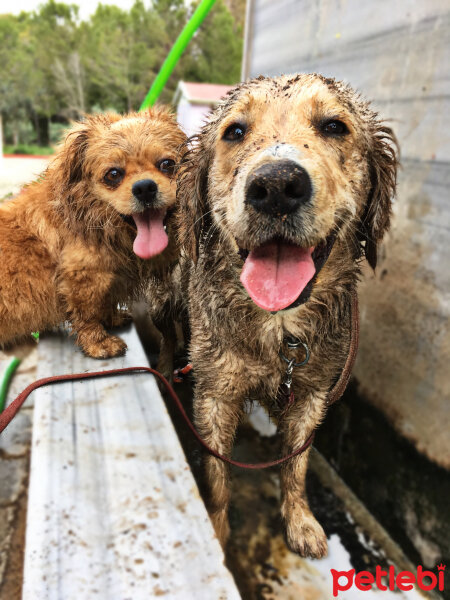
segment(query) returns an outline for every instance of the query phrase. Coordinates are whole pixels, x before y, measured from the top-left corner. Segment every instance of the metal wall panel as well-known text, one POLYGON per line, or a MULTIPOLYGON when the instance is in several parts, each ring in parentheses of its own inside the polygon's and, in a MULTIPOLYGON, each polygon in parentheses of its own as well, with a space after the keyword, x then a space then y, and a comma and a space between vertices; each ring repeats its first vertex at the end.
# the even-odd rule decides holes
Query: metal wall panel
POLYGON ((441 1, 325 0, 310 2, 299 0, 248 0, 244 76, 315 71, 347 81, 373 102, 375 108, 390 122, 400 141, 403 167, 400 176, 393 226, 382 247, 377 272, 374 276, 367 270, 365 281, 361 286, 362 336, 359 356, 355 372, 364 394, 386 414, 400 432, 414 442, 419 450, 441 465, 450 467, 450 440, 443 422, 448 424, 450 407, 448 365, 450 357, 449 341, 450 283, 450 205, 448 194, 450 183, 450 137, 448 132, 449 94, 450 3, 441 1))

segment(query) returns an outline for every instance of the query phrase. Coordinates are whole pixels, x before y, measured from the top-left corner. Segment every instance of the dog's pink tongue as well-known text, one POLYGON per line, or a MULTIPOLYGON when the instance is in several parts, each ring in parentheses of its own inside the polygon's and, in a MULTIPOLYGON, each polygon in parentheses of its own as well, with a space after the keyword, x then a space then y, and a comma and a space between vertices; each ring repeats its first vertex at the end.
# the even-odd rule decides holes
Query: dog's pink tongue
POLYGON ((289 306, 297 299, 307 284, 315 274, 315 267, 311 256, 314 248, 303 248, 294 245, 278 242, 270 242, 250 252, 244 263, 240 278, 241 282, 254 302, 260 307, 269 311, 278 311, 289 306))
POLYGON ((137 213, 131 214, 134 220, 137 228, 137 235, 134 241, 133 248, 136 255, 143 259, 148 259, 162 252, 167 247, 169 240, 163 224, 163 219, 165 215, 164 211, 152 209, 148 209, 142 213, 137 213))

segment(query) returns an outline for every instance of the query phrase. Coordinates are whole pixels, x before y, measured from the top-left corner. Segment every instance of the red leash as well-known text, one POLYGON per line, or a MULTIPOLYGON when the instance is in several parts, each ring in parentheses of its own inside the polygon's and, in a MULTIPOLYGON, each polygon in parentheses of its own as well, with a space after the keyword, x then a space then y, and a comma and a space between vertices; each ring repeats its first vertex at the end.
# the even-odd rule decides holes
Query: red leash
MULTIPOLYGON (((180 400, 170 384, 162 374, 149 367, 128 367, 119 369, 113 369, 104 371, 61 375, 44 378, 34 382, 22 391, 19 395, 0 415, 0 434, 7 427, 31 392, 40 387, 54 383, 121 374, 126 374, 142 372, 153 374, 163 383, 191 431, 202 446, 212 455, 225 462, 238 467, 249 469, 262 469, 278 465, 302 453, 312 444, 314 437, 314 430, 303 445, 288 455, 276 460, 262 463, 241 463, 219 453, 208 445, 202 438, 189 418, 180 400)), ((329 392, 327 402, 329 406, 341 397, 347 385, 356 357, 359 338, 359 324, 358 303, 356 293, 353 293, 351 307, 351 335, 349 351, 344 368, 338 381, 329 392)))
POLYGON ((127 374, 143 372, 155 375, 165 386, 169 394, 174 401, 191 431, 199 442, 210 454, 223 461, 235 466, 248 469, 262 469, 280 464, 291 458, 304 452, 312 443, 314 436, 314 431, 302 446, 292 453, 277 460, 264 463, 249 464, 239 462, 220 454, 208 445, 202 438, 189 418, 180 400, 170 384, 162 374, 155 370, 149 367, 126 367, 128 368, 114 369, 104 371, 62 375, 47 377, 34 382, 22 391, 18 396, 0 415, 0 434, 15 416, 26 399, 36 389, 54 383, 122 374, 127 374))

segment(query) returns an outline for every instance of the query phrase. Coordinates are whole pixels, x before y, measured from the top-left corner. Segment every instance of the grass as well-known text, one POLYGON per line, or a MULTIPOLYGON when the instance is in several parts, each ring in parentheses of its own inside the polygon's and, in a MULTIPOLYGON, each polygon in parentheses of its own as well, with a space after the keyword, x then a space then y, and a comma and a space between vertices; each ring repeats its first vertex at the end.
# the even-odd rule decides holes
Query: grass
POLYGON ((56 150, 52 147, 43 147, 35 145, 21 144, 16 146, 8 145, 4 145, 3 150, 4 154, 11 154, 34 155, 52 155, 56 150))

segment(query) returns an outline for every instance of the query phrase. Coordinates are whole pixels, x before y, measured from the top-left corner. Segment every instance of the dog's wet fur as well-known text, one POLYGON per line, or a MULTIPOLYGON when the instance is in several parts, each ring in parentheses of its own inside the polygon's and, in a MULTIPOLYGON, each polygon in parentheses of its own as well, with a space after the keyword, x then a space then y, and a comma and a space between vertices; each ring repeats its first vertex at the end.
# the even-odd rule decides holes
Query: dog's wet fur
POLYGON ((169 265, 175 262, 179 253, 168 222, 169 242, 164 251, 149 260, 142 260, 132 251, 136 230, 131 215, 145 210, 132 190, 136 182, 152 180, 157 188, 153 199, 158 210, 170 212, 176 201, 176 185, 174 176, 165 167, 177 161, 179 151, 186 139, 173 117, 165 108, 156 108, 141 113, 92 115, 72 126, 52 163, 38 181, 30 185, 16 198, 0 206, 0 347, 38 330, 42 332, 68 320, 77 338, 77 342, 88 356, 99 358, 116 356, 125 353, 126 345, 119 337, 107 334, 105 327, 119 326, 128 316, 117 308, 128 303, 144 288, 152 296, 151 279, 164 280, 169 265))
MULTIPOLYGON (((325 416, 327 394, 343 368, 348 353, 350 334, 350 302, 360 274, 359 261, 364 254, 372 267, 376 267, 377 245, 389 227, 392 201, 396 186, 397 152, 394 134, 360 96, 345 84, 316 74, 259 78, 238 85, 217 107, 186 155, 179 174, 177 227, 182 250, 185 254, 184 273, 191 331, 190 356, 196 377, 194 411, 197 428, 205 441, 219 452, 230 456, 236 429, 248 399, 262 402, 276 417, 285 455, 301 446, 325 416), (240 280, 249 253, 270 243, 311 249, 316 274, 295 301, 279 310, 263 310, 250 297, 240 280), (288 350, 284 341, 290 335, 307 344, 312 354, 307 365, 293 370, 294 403, 277 412, 273 403, 287 368, 280 351, 301 361, 304 352, 288 350), (291 182, 280 198, 280 177, 291 182)), ((308 451, 284 464, 281 470, 282 510, 289 547, 304 556, 321 557, 327 553, 326 534, 309 509, 304 484, 308 457, 308 451)), ((204 457, 209 491, 209 511, 220 541, 225 544, 229 531, 227 513, 230 497, 227 465, 211 456, 204 457)))

